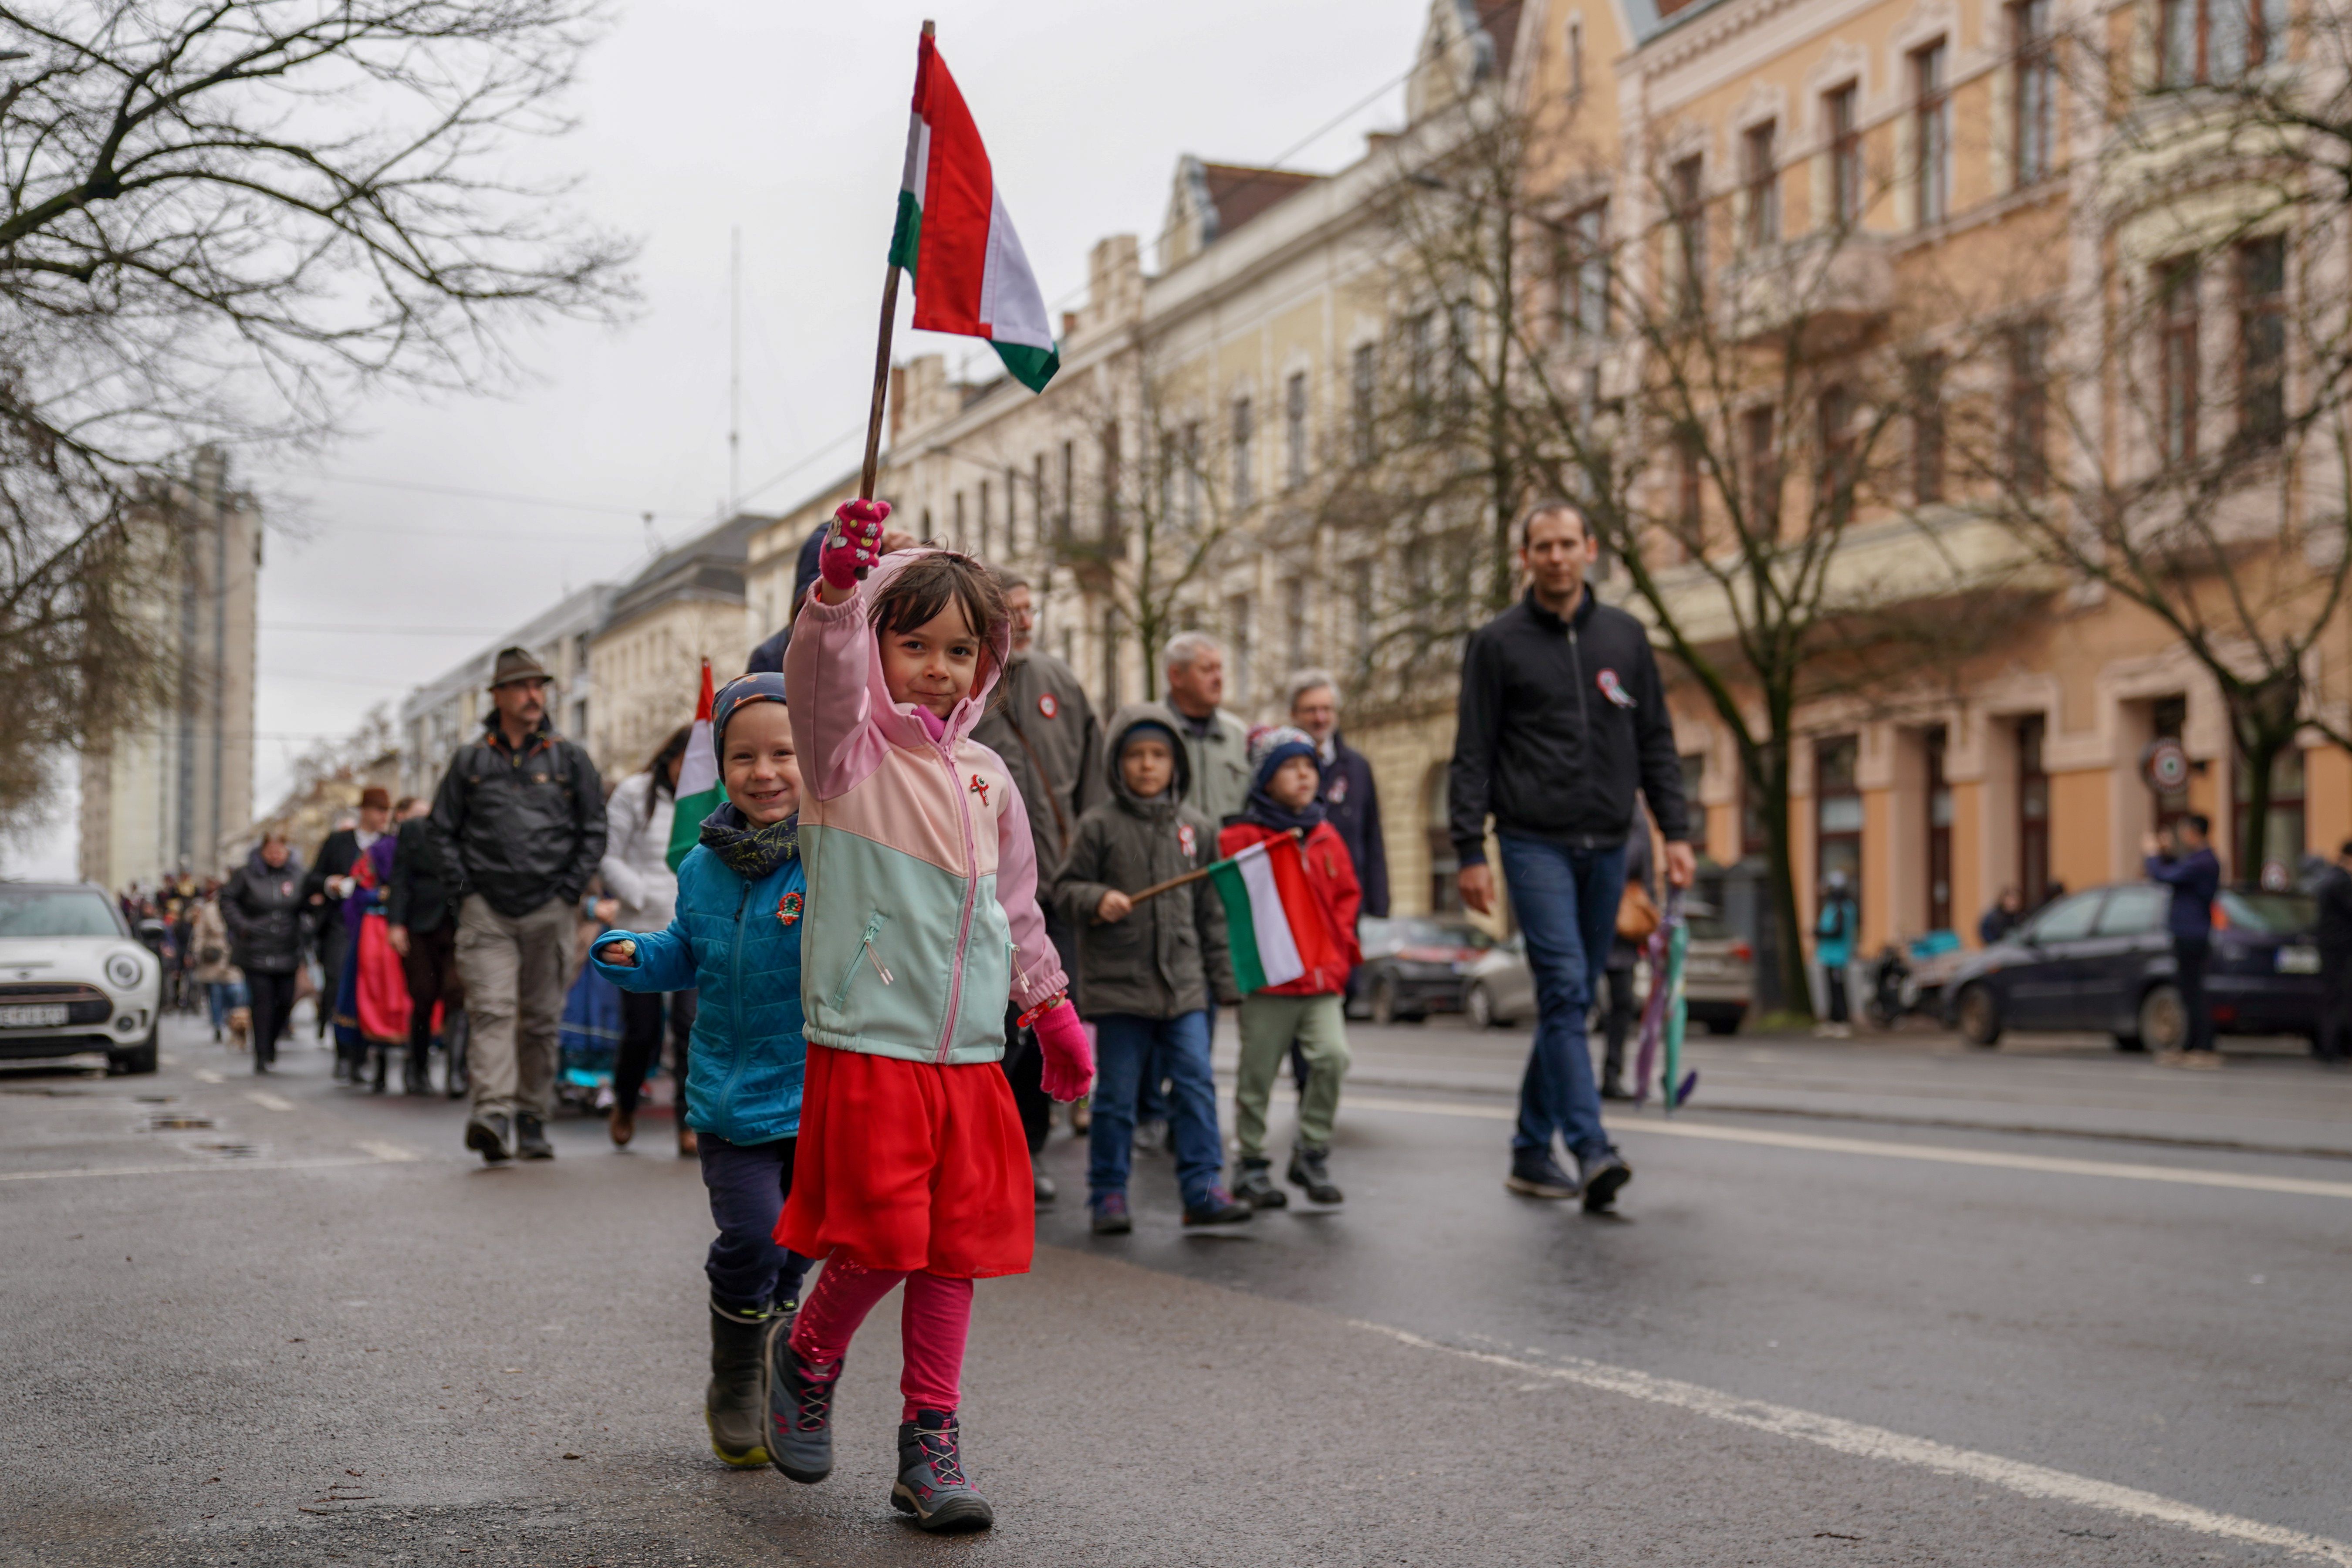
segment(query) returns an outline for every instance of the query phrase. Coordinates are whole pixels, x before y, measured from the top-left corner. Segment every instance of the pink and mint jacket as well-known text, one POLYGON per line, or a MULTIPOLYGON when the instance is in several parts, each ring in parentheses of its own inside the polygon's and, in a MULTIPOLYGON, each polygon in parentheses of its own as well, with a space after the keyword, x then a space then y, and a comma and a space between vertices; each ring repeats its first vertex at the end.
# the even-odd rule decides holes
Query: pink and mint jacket
POLYGON ((828 1047, 947 1065, 994 1062, 1003 1055, 1007 996, 1024 1012, 1066 989, 1064 973, 1036 903, 1036 863, 1025 810, 998 755, 969 738, 1011 649, 1007 627, 992 638, 987 673, 934 735, 926 712, 889 700, 868 615, 873 597, 919 551, 887 555, 847 602, 829 606, 813 595, 797 618, 782 668, 804 790, 798 839, 808 881, 801 975, 806 1039, 828 1047))

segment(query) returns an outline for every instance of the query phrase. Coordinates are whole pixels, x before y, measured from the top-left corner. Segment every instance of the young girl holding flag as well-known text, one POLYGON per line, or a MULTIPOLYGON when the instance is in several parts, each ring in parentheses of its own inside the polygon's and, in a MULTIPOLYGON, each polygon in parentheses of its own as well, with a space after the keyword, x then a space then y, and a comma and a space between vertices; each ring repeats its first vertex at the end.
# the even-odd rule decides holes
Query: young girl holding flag
POLYGON ((807 792, 799 832, 810 890, 801 971, 809 1060, 796 1179, 776 1235, 781 1245, 827 1262, 771 1368, 769 1454, 788 1478, 814 1484, 832 1470, 831 1405, 852 1334, 880 1298, 903 1282, 904 1404, 893 1504, 928 1530, 982 1528, 993 1513, 961 1471, 957 1405, 974 1279, 1026 1272, 1034 1251, 1034 1198, 1028 1148, 1000 1059, 1009 997, 1045 1050, 1044 1087, 1065 1102, 1087 1090, 1093 1061, 1036 903, 1036 867, 1024 809, 999 758, 968 739, 1010 650, 1009 617, 992 576, 971 557, 936 549, 879 553, 887 503, 850 501, 820 556, 822 587, 800 613, 783 673, 807 792))

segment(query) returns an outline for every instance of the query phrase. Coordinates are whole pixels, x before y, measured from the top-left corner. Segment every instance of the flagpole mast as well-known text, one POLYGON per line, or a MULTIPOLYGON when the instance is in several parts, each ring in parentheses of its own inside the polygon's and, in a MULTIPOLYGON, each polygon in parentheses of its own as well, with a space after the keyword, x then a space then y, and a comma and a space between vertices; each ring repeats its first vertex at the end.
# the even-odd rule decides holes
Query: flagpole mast
MULTIPOLYGON (((882 301, 874 380, 869 407, 869 418, 857 499, 872 500, 877 479, 879 449, 887 387, 900 268, 893 262, 886 268, 886 282, 882 301)), ((927 18, 920 26, 923 39, 935 37, 935 21, 927 18)))

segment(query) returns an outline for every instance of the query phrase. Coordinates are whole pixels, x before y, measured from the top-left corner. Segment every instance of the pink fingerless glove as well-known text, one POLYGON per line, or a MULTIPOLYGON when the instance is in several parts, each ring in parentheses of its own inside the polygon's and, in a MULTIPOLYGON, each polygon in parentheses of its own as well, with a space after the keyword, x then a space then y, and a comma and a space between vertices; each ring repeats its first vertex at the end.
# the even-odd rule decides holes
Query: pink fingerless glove
POLYGON ((1043 1053, 1042 1087, 1055 1101, 1067 1103, 1088 1092, 1094 1077, 1094 1057, 1084 1028, 1073 1007, 1066 1000, 1036 1017, 1032 1026, 1043 1053))
POLYGON ((847 591, 862 573, 880 559, 883 524, 891 511, 887 501, 850 500, 835 510, 836 527, 827 534, 818 554, 821 580, 839 593, 847 591))

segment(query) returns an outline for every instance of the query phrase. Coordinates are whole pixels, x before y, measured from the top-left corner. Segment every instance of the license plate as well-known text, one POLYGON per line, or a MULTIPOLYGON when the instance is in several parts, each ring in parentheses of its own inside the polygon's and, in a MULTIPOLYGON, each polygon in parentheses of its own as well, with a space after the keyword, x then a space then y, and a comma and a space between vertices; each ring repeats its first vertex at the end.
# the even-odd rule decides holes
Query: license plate
POLYGON ((2315 946, 2288 945, 2278 948, 2276 957, 2276 971, 2281 973, 2315 974, 2320 973, 2320 954, 2315 946))
POLYGON ((19 1005, 0 1006, 0 1028, 38 1028, 62 1026, 68 1022, 68 1009, 65 1005, 19 1005))

